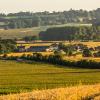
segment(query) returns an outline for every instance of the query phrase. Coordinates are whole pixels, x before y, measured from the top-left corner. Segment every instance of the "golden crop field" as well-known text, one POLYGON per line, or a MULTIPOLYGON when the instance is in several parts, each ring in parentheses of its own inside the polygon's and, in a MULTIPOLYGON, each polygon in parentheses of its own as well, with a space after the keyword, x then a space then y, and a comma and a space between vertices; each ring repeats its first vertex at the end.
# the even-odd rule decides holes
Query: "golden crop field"
POLYGON ((70 61, 74 61, 87 60, 92 60, 98 62, 100 62, 100 57, 82 57, 81 55, 79 56, 70 56, 72 57, 64 56, 64 58, 62 59, 70 61))
POLYGON ((25 46, 27 47, 25 48, 32 46, 49 46, 53 43, 29 43, 31 44, 25 43, 27 44, 17 44, 17 46, 22 46, 20 45, 25 46))
MULTIPOLYGON (((36 52, 22 52, 20 53, 10 53, 6 55, 9 56, 18 56, 19 57, 23 55, 23 54, 27 55, 31 55, 36 52)), ((49 55, 54 53, 52 52, 37 52, 40 53, 43 55, 49 55)), ((2 56, 2 55, 1 54, 1 56, 2 56)))
MULTIPOLYGON (((16 45, 19 46, 21 45, 29 47, 30 46, 49 46, 54 43, 59 43, 63 41, 52 41, 51 44, 49 40, 46 44, 46 42, 44 43, 42 42, 38 43, 36 42, 32 43, 18 44, 16 45)), ((100 42, 91 42, 93 41, 89 42, 77 42, 79 41, 75 42, 76 41, 69 43, 71 42, 66 41, 62 43, 66 44, 64 45, 75 44, 83 44, 88 46, 89 47, 95 47, 100 46, 100 42)))
POLYGON ((76 41, 69 43, 70 42, 65 42, 66 45, 71 44, 83 44, 88 46, 89 47, 95 47, 100 46, 100 42, 92 42, 94 41, 86 42, 77 42, 79 41, 75 42, 76 41))
POLYGON ((1 95, 0 100, 100 100, 100 84, 96 85, 83 85, 83 86, 81 85, 73 87, 60 88, 54 89, 43 90, 39 91, 38 89, 36 92, 36 90, 32 92, 28 93, 13 94, 15 95, 11 94, 6 96, 2 96, 1 95))

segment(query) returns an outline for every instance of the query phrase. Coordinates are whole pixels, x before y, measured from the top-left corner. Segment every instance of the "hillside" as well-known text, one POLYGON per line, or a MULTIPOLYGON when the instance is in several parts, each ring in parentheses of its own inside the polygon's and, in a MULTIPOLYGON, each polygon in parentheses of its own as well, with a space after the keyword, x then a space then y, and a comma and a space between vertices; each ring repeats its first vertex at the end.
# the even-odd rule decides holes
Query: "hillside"
POLYGON ((84 10, 80 9, 81 10, 76 10, 70 9, 69 11, 57 12, 47 12, 49 11, 39 12, 34 13, 32 12, 24 12, 14 13, 10 13, 6 15, 7 14, 0 14, 0 28, 3 29, 1 28, 6 29, 7 29, 11 28, 9 29, 24 28, 28 28, 40 26, 54 25, 58 25, 70 23, 92 23, 100 21, 99 19, 100 15, 100 8, 97 8, 99 9, 88 11, 84 10))
POLYGON ((63 27, 67 26, 65 27, 70 26, 78 26, 76 27, 83 26, 90 26, 93 24, 83 24, 69 23, 69 24, 55 25, 49 25, 36 27, 28 28, 22 28, 16 29, 18 28, 14 29, 10 29, 4 30, 5 29, 0 29, 0 38, 5 39, 21 39, 25 37, 32 36, 39 36, 39 34, 41 31, 45 31, 49 28, 56 27, 63 27))
POLYGON ((99 84, 97 85, 86 85, 82 86, 82 85, 74 87, 59 88, 55 89, 42 90, 42 91, 37 90, 32 92, 26 93, 14 94, 13 96, 13 94, 5 96, 0 96, 0 100, 100 100, 100 86, 99 84))

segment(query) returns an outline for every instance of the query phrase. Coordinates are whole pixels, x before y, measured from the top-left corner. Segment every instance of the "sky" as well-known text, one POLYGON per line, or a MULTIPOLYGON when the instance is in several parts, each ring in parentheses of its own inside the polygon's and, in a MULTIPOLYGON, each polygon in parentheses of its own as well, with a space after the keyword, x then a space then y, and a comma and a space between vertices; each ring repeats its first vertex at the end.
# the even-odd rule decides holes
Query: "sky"
POLYGON ((96 9, 100 7, 100 0, 0 0, 0 13, 14 13, 22 11, 26 12, 25 11, 37 12, 48 11, 61 11, 68 10, 72 8, 73 9, 78 9, 76 10, 80 9, 89 10, 96 9))

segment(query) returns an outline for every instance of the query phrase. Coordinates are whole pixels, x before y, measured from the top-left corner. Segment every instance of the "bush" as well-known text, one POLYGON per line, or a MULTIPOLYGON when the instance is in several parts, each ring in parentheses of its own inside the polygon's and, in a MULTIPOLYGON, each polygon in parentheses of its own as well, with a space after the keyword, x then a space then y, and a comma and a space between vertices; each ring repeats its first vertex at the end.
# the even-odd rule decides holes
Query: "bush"
POLYGON ((93 56, 91 51, 88 49, 84 49, 83 52, 83 57, 92 57, 93 56))

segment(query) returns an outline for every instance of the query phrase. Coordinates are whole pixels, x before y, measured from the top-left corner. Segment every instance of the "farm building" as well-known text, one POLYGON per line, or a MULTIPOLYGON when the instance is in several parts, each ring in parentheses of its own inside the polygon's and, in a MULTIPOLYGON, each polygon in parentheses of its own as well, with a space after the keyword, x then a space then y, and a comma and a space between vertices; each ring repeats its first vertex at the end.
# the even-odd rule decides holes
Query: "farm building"
POLYGON ((19 46, 17 46, 17 51, 20 52, 41 52, 48 51, 46 52, 54 51, 59 49, 58 46, 58 44, 46 45, 41 45, 43 44, 37 45, 33 45, 27 46, 26 44, 26 46, 22 44, 19 46))
POLYGON ((31 47, 27 49, 27 52, 41 52, 46 51, 47 48, 49 48, 49 46, 29 46, 31 47))

